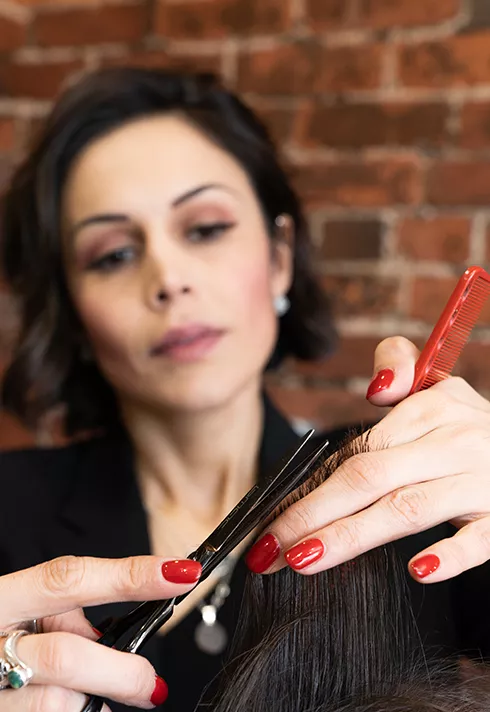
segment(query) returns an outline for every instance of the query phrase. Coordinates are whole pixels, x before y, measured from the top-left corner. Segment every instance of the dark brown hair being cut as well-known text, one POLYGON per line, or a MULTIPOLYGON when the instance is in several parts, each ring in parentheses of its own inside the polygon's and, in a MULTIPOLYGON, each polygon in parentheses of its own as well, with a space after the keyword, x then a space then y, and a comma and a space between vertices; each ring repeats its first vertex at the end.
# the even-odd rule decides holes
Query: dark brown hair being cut
MULTIPOLYGON (((457 659, 430 657, 419 635, 407 585, 407 571, 394 546, 390 544, 366 553, 351 561, 316 575, 300 575, 286 567, 276 574, 263 576, 248 573, 238 629, 228 664, 219 681, 219 692, 210 708, 215 712, 487 712, 490 708, 490 671, 485 667, 468 662, 463 667, 457 659)), ((347 458, 369 449, 371 439, 370 432, 356 438, 353 432, 342 447, 304 484, 283 503, 275 516, 323 482, 347 458)))
POLYGON ((85 362, 81 356, 84 336, 65 283, 62 259, 60 214, 63 188, 73 162, 92 141, 134 120, 157 114, 174 113, 189 121, 237 160, 248 176, 254 189, 272 240, 276 236, 275 221, 280 214, 290 214, 294 223, 295 237, 293 282, 289 293, 290 309, 281 320, 278 343, 271 359, 272 366, 289 354, 306 360, 324 356, 331 351, 336 338, 326 297, 315 279, 310 258, 310 243, 307 223, 298 200, 278 159, 274 145, 260 120, 241 100, 210 75, 134 68, 112 68, 87 75, 61 97, 55 106, 33 150, 16 172, 3 201, 0 229, 0 263, 6 280, 19 300, 21 321, 20 335, 3 383, 2 404, 29 425, 34 425, 52 407, 62 403, 66 405, 68 434, 95 428, 107 428, 119 420, 113 392, 94 364, 85 362))

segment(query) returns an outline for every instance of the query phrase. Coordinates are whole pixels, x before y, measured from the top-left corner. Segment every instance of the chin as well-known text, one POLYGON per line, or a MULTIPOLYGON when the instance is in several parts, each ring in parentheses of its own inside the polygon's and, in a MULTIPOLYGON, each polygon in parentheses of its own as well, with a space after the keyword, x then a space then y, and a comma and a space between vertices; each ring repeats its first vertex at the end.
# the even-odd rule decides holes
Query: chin
POLYGON ((172 411, 176 413, 187 413, 198 412, 203 410, 214 409, 227 401, 231 394, 232 389, 226 388, 222 382, 216 388, 216 383, 208 382, 198 384, 190 382, 178 384, 174 382, 171 389, 156 388, 147 394, 147 398, 158 410, 167 411, 172 411))
POLYGON ((152 396, 153 401, 157 396, 159 407, 163 410, 172 411, 183 414, 191 414, 219 409, 228 405, 250 388, 258 390, 257 383, 261 381, 260 375, 253 373, 238 380, 235 373, 232 378, 227 378, 225 372, 212 378, 200 379, 190 379, 184 382, 172 384, 172 389, 158 392, 154 390, 152 396))

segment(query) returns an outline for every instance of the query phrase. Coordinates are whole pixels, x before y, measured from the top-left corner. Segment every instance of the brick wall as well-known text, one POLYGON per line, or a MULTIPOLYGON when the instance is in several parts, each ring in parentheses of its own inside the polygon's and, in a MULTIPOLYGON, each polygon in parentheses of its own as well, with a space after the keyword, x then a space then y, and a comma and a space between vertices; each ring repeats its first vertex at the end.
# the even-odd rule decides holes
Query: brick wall
MULTIPOLYGON (((375 344, 385 336, 400 333, 422 344, 459 273, 471 262, 490 266, 490 2, 486 0, 174 0, 127 2, 87 0, 0 0, 0 182, 5 180, 12 162, 22 153, 32 129, 45 114, 59 87, 86 69, 129 61, 148 66, 191 66, 221 71, 229 85, 242 93, 270 124, 308 208, 318 257, 318 273, 332 296, 343 341, 339 352, 324 365, 287 364, 270 384, 275 396, 291 414, 326 426, 377 416, 364 399, 375 344)), ((490 396, 490 308, 462 358, 461 371, 477 389, 490 396)), ((0 446, 19 446, 33 438, 5 416, 0 416, 0 446)), ((15 309, 7 294, 0 295, 3 332, 2 359, 8 358, 8 342, 15 325, 15 309)), ((49 433, 35 436, 39 443, 49 442, 49 433)))

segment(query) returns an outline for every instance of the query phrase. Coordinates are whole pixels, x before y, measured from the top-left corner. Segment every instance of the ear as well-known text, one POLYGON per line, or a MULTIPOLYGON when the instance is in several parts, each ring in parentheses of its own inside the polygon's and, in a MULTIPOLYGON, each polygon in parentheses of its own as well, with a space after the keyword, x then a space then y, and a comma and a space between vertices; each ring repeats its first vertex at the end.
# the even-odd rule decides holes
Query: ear
POLYGON ((274 232, 272 239, 271 291, 274 298, 279 296, 286 295, 291 286, 293 278, 294 246, 295 235, 293 218, 287 214, 281 214, 276 218, 274 232))

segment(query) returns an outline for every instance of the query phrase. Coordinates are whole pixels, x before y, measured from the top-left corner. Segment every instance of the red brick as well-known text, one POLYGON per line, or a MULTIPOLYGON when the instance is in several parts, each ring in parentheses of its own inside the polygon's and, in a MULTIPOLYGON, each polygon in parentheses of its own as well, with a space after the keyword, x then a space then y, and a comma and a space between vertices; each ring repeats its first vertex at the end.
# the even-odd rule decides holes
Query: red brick
POLYGON ((7 118, 0 118, 0 152, 8 152, 13 150, 15 146, 15 123, 13 119, 7 118))
POLYGON ((27 39, 27 26, 23 24, 6 17, 0 16, 0 53, 12 51, 24 45, 27 39))
POLYGON ((296 113, 294 110, 278 108, 270 109, 256 108, 255 112, 266 126, 276 144, 280 147, 289 141, 292 135, 296 113))
POLYGON ((374 89, 380 87, 384 46, 380 44, 356 46, 323 49, 322 63, 314 68, 314 77, 313 90, 317 92, 332 92, 352 90, 374 89))
POLYGON ((295 94, 377 88, 381 81, 381 64, 383 48, 379 45, 353 46, 328 49, 312 42, 303 42, 255 52, 245 52, 239 57, 238 74, 238 90, 269 94, 295 94))
POLYGON ((12 163, 8 158, 0 156, 0 194, 7 184, 12 172, 12 163))
POLYGON ((317 256, 325 260, 348 259, 366 259, 379 258, 381 254, 383 223, 378 220, 329 220, 324 223, 322 242, 317 256))
POLYGON ((471 341, 465 345, 457 364, 457 372, 471 384, 476 390, 481 391, 485 389, 490 389, 490 369, 487 367, 490 362, 490 344, 476 341, 471 341))
POLYGON ((19 150, 23 156, 30 151, 35 144, 37 139, 45 125, 45 121, 43 118, 32 117, 21 120, 21 127, 18 133, 18 138, 17 138, 19 150))
POLYGON ((67 61, 65 62, 50 62, 31 64, 24 64, 6 63, 0 66, 0 96, 19 97, 24 97, 36 99, 53 99, 70 75, 82 68, 82 63, 78 61, 67 61))
POLYGON ((349 14, 350 7, 349 0, 306 0, 305 11, 306 19, 309 25, 315 30, 320 31, 324 29, 329 29, 341 27, 346 24, 349 14))
POLYGON ((287 372, 292 372, 301 376, 320 378, 338 381, 350 378, 370 378, 373 370, 374 354, 376 347, 381 340, 373 337, 345 337, 340 339, 338 350, 327 359, 313 362, 299 361, 293 361, 287 364, 287 372))
POLYGON ((177 55, 169 55, 169 68, 181 71, 202 72, 209 72, 218 76, 221 75, 222 69, 222 60, 221 56, 217 54, 203 55, 181 54, 177 55))
POLYGON ((490 7, 487 0, 472 0, 470 15, 463 31, 470 31, 479 28, 488 28, 490 25, 490 7))
POLYGON ((165 0, 160 0, 156 7, 155 24, 155 33, 174 39, 222 39, 231 35, 272 34, 281 32, 289 28, 291 20, 288 3, 283 0, 189 0, 172 5, 165 0))
POLYGON ((315 67, 321 64, 321 48, 313 44, 304 43, 281 46, 275 49, 242 53, 239 58, 237 85, 240 91, 248 91, 266 94, 294 94, 312 91, 315 78, 315 67))
MULTIPOLYGON (((452 278, 421 278, 414 279, 410 312, 411 316, 435 326, 435 324, 442 312, 457 282, 458 277, 452 278)), ((490 324, 490 299, 482 310, 479 323, 487 325, 490 324)))
POLYGON ((435 164, 429 171, 427 179, 428 201, 438 205, 482 205, 487 207, 490 202, 490 162, 463 162, 449 161, 435 164))
POLYGON ((141 39, 146 34, 148 18, 146 4, 138 3, 134 5, 108 6, 96 7, 85 9, 70 9, 39 14, 34 20, 33 31, 35 41, 42 46, 67 46, 93 44, 108 42, 129 42, 141 39))
POLYGON ((421 218, 405 219, 399 227, 398 250, 400 254, 415 260, 436 260, 444 262, 459 263, 463 262, 469 258, 471 222, 467 217, 440 217, 425 220, 421 218))
POLYGON ((128 66, 155 69, 167 69, 169 66, 169 57, 167 52, 163 51, 135 51, 127 55, 115 57, 104 57, 101 61, 102 67, 128 66))
POLYGON ((487 230, 486 241, 486 261, 490 263, 490 226, 487 230))
POLYGON ((427 42, 401 47, 399 51, 400 80, 404 85, 414 87, 454 87, 490 83, 490 31, 478 33, 455 36, 436 42, 427 42))
POLYGON ((320 430, 326 431, 343 426, 356 426, 362 423, 368 425, 378 421, 386 414, 387 409, 378 408, 370 404, 364 396, 350 393, 345 388, 288 388, 272 383, 267 389, 273 400, 283 412, 292 418, 305 420, 320 430))
POLYGON ((429 147, 440 145, 447 137, 446 124, 449 112, 448 106, 441 104, 353 104, 329 107, 316 104, 309 105, 298 122, 298 131, 297 140, 306 147, 327 146, 345 148, 359 148, 367 146, 390 145, 429 147))
POLYGON ((461 122, 461 126, 460 145, 465 148, 474 149, 486 148, 490 146, 490 102, 483 102, 481 103, 472 103, 465 105, 462 111, 461 122))
POLYGON ((202 55, 178 55, 173 56, 163 51, 142 51, 132 53, 123 57, 111 58, 105 58, 103 61, 103 66, 133 66, 154 69, 175 69, 191 71, 210 72, 219 75, 221 72, 221 58, 218 54, 202 55))
POLYGON ((68 7, 84 5, 100 5, 101 0, 16 0, 17 3, 26 6, 34 8, 55 7, 68 7))
POLYGON ((16 419, 0 410, 0 450, 18 449, 32 447, 35 445, 35 438, 33 434, 25 429, 16 419))
POLYGON ((461 0, 360 0, 359 14, 362 25, 379 29, 390 28, 396 26, 408 26, 434 24, 455 16, 461 8, 461 0))
POLYGON ((394 277, 355 275, 350 276, 338 276, 330 275, 322 278, 322 283, 331 301, 334 316, 367 316, 393 313, 396 309, 399 286, 399 279, 394 277))
POLYGON ((292 176, 298 189, 309 206, 337 205, 367 207, 373 207, 396 204, 415 204, 420 201, 422 186, 422 175, 418 162, 408 159, 393 159, 389 160, 313 164, 296 168, 292 176))

